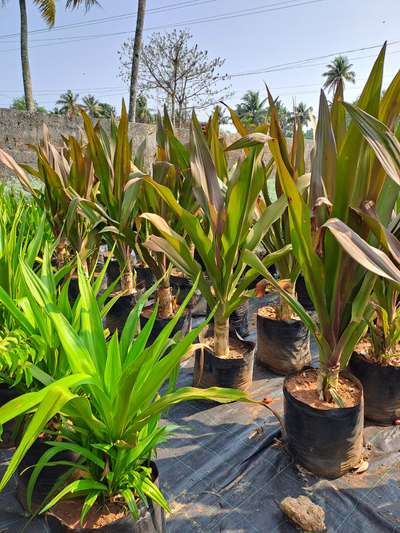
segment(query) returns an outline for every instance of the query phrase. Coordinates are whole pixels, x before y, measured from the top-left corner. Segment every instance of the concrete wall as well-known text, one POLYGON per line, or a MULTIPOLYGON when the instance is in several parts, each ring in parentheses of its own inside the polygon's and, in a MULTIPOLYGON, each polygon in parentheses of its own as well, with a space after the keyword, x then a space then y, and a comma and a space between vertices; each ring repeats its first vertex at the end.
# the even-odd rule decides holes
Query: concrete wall
MULTIPOLYGON (((35 112, 34 113, 0 108, 0 147, 12 156, 18 163, 35 164, 36 160, 34 153, 26 145, 40 143, 43 135, 43 124, 46 123, 49 131, 51 142, 56 146, 62 146, 62 136, 74 135, 78 136, 83 134, 82 127, 82 121, 79 116, 71 118, 61 115, 52 115, 35 112)), ((130 123, 130 134, 132 138, 134 151, 147 136, 147 143, 146 164, 149 169, 154 156, 156 145, 156 126, 152 124, 130 123)), ((13 175, 0 163, 0 179, 8 181, 14 179, 13 175)), ((189 130, 182 129, 178 131, 178 135, 182 142, 187 142, 189 137, 189 130)), ((309 160, 312 143, 306 140, 306 166, 309 171, 309 160)), ((233 134, 227 134, 227 144, 232 143, 238 136, 233 134)), ((231 163, 238 157, 239 152, 231 152, 228 157, 231 163)), ((106 119, 101 119, 101 123, 107 128, 110 121, 106 119)), ((270 157, 266 147, 266 160, 270 157)))

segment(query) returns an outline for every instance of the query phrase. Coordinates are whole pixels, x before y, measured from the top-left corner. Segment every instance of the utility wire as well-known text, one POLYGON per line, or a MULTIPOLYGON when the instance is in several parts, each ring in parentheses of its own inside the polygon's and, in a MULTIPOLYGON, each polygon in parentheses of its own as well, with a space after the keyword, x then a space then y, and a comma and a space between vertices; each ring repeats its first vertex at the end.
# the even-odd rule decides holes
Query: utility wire
MULTIPOLYGON (((71 91, 88 94, 94 92, 95 92, 101 96, 106 95, 116 95, 127 92, 128 88, 121 85, 116 86, 88 87, 71 87, 71 91)), ((271 87, 269 88, 274 91, 304 88, 320 88, 322 83, 313 83, 311 84, 302 84, 271 87)), ((35 90, 35 94, 43 96, 60 95, 66 88, 59 88, 61 89, 43 90, 35 90)), ((0 94, 6 95, 7 93, 14 94, 20 89, 1 89, 0 94)), ((367 81, 367 78, 357 78, 357 82, 367 81)), ((348 86, 348 89, 356 89, 356 87, 348 86)), ((390 77, 389 75, 385 75, 384 78, 390 77)), ((400 53, 400 51, 391 52, 394 53, 400 53)), ((362 56, 363 58, 372 56, 362 56)))
MULTIPOLYGON (((95 92, 100 97, 123 95, 127 93, 128 89, 124 89, 123 86, 105 86, 107 87, 76 88, 70 89, 76 92, 83 92, 87 94, 95 92)), ((307 67, 326 66, 326 63, 308 64, 313 58, 306 59, 288 63, 290 67, 284 69, 288 70, 307 67)), ((292 89, 313 87, 320 88, 322 84, 306 84, 302 85, 294 85, 275 87, 270 88, 274 91, 284 89, 292 89)), ((66 89, 55 89, 51 91, 47 90, 38 90, 34 92, 40 96, 45 96, 58 95, 66 89)), ((267 69, 259 69, 255 74, 259 74, 284 70, 280 69, 272 70, 272 66, 267 69)), ((0 94, 6 95, 6 93, 14 94, 20 89, 1 89, 0 94)), ((377 57, 374 55, 364 55, 350 58, 352 60, 371 58, 377 57)), ((381 47, 381 45, 376 45, 368 47, 364 47, 359 49, 353 49, 353 51, 364 50, 381 47)), ((341 51, 326 55, 326 58, 345 53, 345 51, 341 51)), ((242 73, 229 76, 235 77, 252 75, 253 73, 242 73)), ((387 52, 387 55, 398 54, 400 50, 396 50, 391 52, 387 52)), ((297 94, 305 94, 315 92, 313 91, 304 91, 297 94)), ((398 44, 400 41, 392 41, 389 45, 398 44)), ((280 95, 285 96, 290 95, 290 93, 284 93, 280 95)), ((366 78, 356 80, 365 82, 366 78)), ((357 88, 348 87, 349 91, 357 88)))
MULTIPOLYGON (((180 22, 173 22, 156 26, 145 28, 144 31, 155 31, 172 27, 179 27, 233 19, 240 17, 245 17, 297 7, 329 1, 327 0, 305 0, 301 1, 297 0, 297 3, 287 4, 287 0, 285 5, 281 2, 267 6, 253 8, 195 19, 188 20, 180 22)), ((82 36, 59 37, 30 41, 33 42, 39 42, 45 44, 38 44, 30 47, 31 49, 46 46, 51 43, 57 45, 74 42, 78 42, 107 37, 113 37, 134 34, 131 30, 118 32, 106 33, 82 36)), ((0 52, 18 51, 19 47, 14 49, 0 50, 0 52)))
MULTIPOLYGON (((105 23, 118 21, 136 17, 137 12, 129 12, 123 14, 100 18, 87 20, 79 22, 52 27, 51 29, 47 28, 37 29, 28 31, 28 34, 32 35, 60 31, 78 28, 105 23)), ((146 9, 146 15, 151 14, 157 14, 189 7, 194 7, 209 3, 214 3, 218 0, 184 0, 184 1, 155 8, 146 9)), ((20 33, 16 33, 0 35, 0 40, 5 39, 15 38, 19 37, 20 33)), ((287 2, 293 2, 299 0, 287 0, 287 2)))

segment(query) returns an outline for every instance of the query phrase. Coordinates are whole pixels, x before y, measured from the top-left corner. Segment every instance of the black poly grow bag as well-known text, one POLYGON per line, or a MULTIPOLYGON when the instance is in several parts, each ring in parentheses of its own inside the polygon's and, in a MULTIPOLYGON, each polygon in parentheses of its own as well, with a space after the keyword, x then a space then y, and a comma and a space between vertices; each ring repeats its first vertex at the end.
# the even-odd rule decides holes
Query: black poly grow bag
POLYGON ((364 412, 366 418, 380 425, 392 424, 395 420, 400 419, 400 367, 396 366, 384 365, 367 360, 362 354, 355 352, 352 356, 350 363, 350 368, 353 374, 359 379, 362 384, 364 393, 364 412))
POLYGON ((206 388, 217 386, 221 387, 236 388, 245 391, 249 391, 251 387, 252 381, 254 361, 255 343, 250 341, 246 341, 242 340, 243 346, 243 358, 223 358, 217 357, 213 351, 207 347, 200 348, 195 351, 195 358, 193 384, 195 387, 206 388))
POLYGON ((307 328, 302 321, 297 319, 283 320, 278 320, 262 316, 257 313, 257 341, 256 362, 278 373, 285 375, 299 371, 310 365, 311 361, 310 344, 310 334, 307 328))
MULTIPOLYGON (((19 417, 16 419, 11 420, 3 425, 0 446, 1 449, 8 449, 17 446, 20 437, 22 432, 23 417, 19 417)), ((1 407, 10 401, 20 396, 21 393, 16 389, 11 387, 5 383, 0 383, 0 407, 1 407)))
POLYGON ((153 273, 149 267, 137 266, 135 267, 136 277, 136 282, 138 289, 142 289, 147 290, 155 283, 156 279, 153 273))
POLYGON ((173 293, 176 297, 176 301, 180 306, 190 291, 192 287, 192 282, 188 279, 184 277, 176 276, 170 276, 170 285, 173 293))
MULTIPOLYGON (((149 499, 149 505, 147 509, 139 504, 139 508, 141 512, 141 516, 136 521, 130 514, 100 528, 87 528, 83 527, 75 528, 71 528, 50 511, 46 515, 46 524, 51 533, 64 533, 68 532, 85 533, 166 533, 165 511, 157 504, 149 499)), ((155 476, 154 482, 158 485, 158 471, 155 464, 151 463, 155 476)))
MULTIPOLYGON (((286 385, 288 378, 286 378, 283 385, 284 405, 284 422, 288 447, 297 462, 313 473, 323 478, 336 479, 357 466, 360 462, 363 450, 363 431, 364 411, 363 396, 361 395, 360 403, 354 407, 322 409, 315 408, 295 398, 288 392, 286 385)), ((346 375, 346 377, 357 383, 362 389, 361 384, 354 376, 346 375)))
POLYGON ((116 301, 108 312, 105 318, 105 327, 109 329, 112 335, 117 328, 121 334, 121 332, 130 313, 136 302, 136 294, 133 294, 122 296, 116 301))
POLYGON ((314 307, 307 290, 305 282, 304 277, 300 275, 297 280, 296 283, 296 290, 297 298, 298 300, 307 311, 313 311, 314 307))
MULTIPOLYGON (((69 302, 72 307, 80 294, 78 277, 74 276, 69 280, 68 290, 68 294, 69 302)), ((100 294, 106 290, 108 282, 108 280, 107 275, 105 275, 102 282, 99 293, 100 294)))
MULTIPOLYGON (((181 331, 183 336, 187 334, 191 330, 192 324, 192 320, 191 315, 189 310, 185 310, 183 314, 179 319, 177 323, 173 329, 170 337, 174 336, 177 332, 181 331)), ((171 318, 164 319, 160 318, 156 318, 151 332, 147 344, 149 346, 156 340, 158 336, 166 325, 173 319, 171 318)), ((142 330, 149 319, 141 313, 140 318, 140 323, 142 330)))
MULTIPOLYGON (((17 479, 17 498, 25 510, 29 510, 26 499, 26 492, 30 477, 33 471, 30 467, 36 465, 42 456, 51 446, 47 444, 44 440, 38 439, 33 444, 26 453, 17 469, 18 474, 17 479)), ((32 507, 34 508, 42 505, 57 479, 65 474, 71 466, 61 465, 44 467, 39 475, 32 494, 32 507)), ((63 450, 58 453, 53 461, 70 461, 76 463, 79 458, 78 454, 68 450, 63 450)))
POLYGON ((112 284, 120 275, 120 268, 119 263, 115 259, 111 259, 108 264, 106 272, 109 284, 112 284))
MULTIPOLYGON (((249 336, 249 301, 247 300, 236 308, 231 314, 229 318, 229 331, 233 336, 238 335, 243 338, 249 336)), ((213 319, 208 326, 208 335, 213 335, 213 319)), ((210 310, 207 306, 207 316, 210 312, 210 310)))

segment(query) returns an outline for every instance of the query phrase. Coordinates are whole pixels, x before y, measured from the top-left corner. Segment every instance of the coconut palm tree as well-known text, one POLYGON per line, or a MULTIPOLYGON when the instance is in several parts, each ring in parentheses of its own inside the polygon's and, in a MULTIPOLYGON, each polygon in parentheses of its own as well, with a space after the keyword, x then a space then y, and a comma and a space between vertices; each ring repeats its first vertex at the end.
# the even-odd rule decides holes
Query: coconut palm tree
POLYGON ((307 126, 309 122, 311 119, 311 114, 313 110, 313 108, 312 107, 308 107, 304 102, 299 102, 299 104, 298 105, 294 107, 293 118, 297 117, 301 126, 307 126))
POLYGON ((140 58, 142 46, 142 40, 144 23, 146 4, 146 0, 138 0, 138 4, 135 34, 133 48, 130 83, 129 100, 129 108, 128 117, 129 121, 136 121, 137 112, 136 108, 138 103, 137 100, 137 87, 139 71, 140 58))
POLYGON ((240 119, 246 123, 250 124, 257 125, 264 121, 266 116, 267 111, 265 107, 266 98, 263 100, 260 99, 259 91, 248 90, 241 99, 241 103, 237 107, 237 113, 240 119))
POLYGON ((116 111, 114 107, 114 106, 104 102, 99 103, 100 111, 99 116, 103 118, 111 118, 112 116, 116 117, 116 111))
MULTIPOLYGON (((20 22, 20 47, 22 70, 26 110, 31 112, 35 110, 35 105, 32 93, 32 83, 30 71, 28 47, 28 24, 26 0, 19 0, 20 22)), ((49 28, 53 26, 55 21, 56 4, 55 0, 34 0, 34 4, 39 8, 43 20, 49 28)), ((0 0, 3 7, 7 4, 7 0, 0 0)))
POLYGON ((81 107, 78 103, 79 94, 74 94, 71 90, 67 90, 65 93, 61 94, 59 98, 56 103, 59 106, 58 111, 62 114, 66 114, 70 116, 77 116, 81 107))
POLYGON ((83 103, 83 107, 88 114, 93 118, 96 118, 101 116, 102 109, 101 106, 100 102, 97 100, 95 96, 91 95, 86 95, 88 96, 83 97, 82 101, 83 103))
MULTIPOLYGON (((30 71, 28 44, 28 21, 26 0, 19 0, 20 22, 20 49, 24 91, 26 106, 26 110, 31 112, 35 110, 35 106, 32 91, 32 83, 30 71)), ((33 0, 33 3, 37 6, 46 25, 50 28, 54 25, 56 13, 56 0, 33 0)), ((87 10, 94 5, 98 5, 97 0, 66 0, 66 7, 74 8, 84 4, 87 10)), ((0 6, 5 6, 9 0, 0 0, 0 6)))
MULTIPOLYGON (((18 110, 23 111, 27 109, 26 101, 24 96, 20 96, 22 97, 18 97, 14 98, 12 104, 10 105, 10 109, 18 110)), ((39 105, 35 100, 34 102, 34 111, 43 113, 47 113, 47 111, 44 107, 39 105)))
POLYGON ((345 80, 346 81, 351 83, 355 83, 355 72, 351 70, 352 64, 350 64, 349 59, 345 56, 340 55, 340 56, 335 57, 333 61, 327 65, 327 71, 323 75, 326 79, 324 86, 325 89, 330 90, 335 93, 340 82, 344 85, 345 80))
MULTIPOLYGON (((278 114, 280 125, 282 130, 285 137, 292 137, 293 133, 293 117, 291 112, 287 108, 283 102, 279 98, 275 98, 274 105, 278 114)), ((267 113, 270 114, 272 109, 269 107, 267 113)))

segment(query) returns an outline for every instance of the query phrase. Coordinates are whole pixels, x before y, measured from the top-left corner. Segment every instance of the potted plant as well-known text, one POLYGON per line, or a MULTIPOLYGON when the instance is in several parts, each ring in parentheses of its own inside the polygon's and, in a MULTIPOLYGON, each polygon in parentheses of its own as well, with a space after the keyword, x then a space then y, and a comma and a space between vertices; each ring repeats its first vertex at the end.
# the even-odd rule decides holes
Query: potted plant
MULTIPOLYGON (((256 362, 280 374, 288 374, 301 370, 311 364, 310 342, 310 333, 302 320, 294 314, 292 309, 278 293, 278 302, 269 304, 258 309, 256 322, 257 334, 256 362)), ((305 174, 304 139, 300 124, 295 118, 291 149, 289 149, 281 128, 275 102, 268 90, 269 108, 267 130, 271 137, 278 141, 283 161, 294 182, 299 185, 305 174)), ((281 217, 276 220, 269 230, 263 237, 261 243, 267 254, 276 252, 291 243, 288 208, 286 208, 281 217)), ((266 209, 276 197, 282 194, 282 189, 273 157, 265 165, 266 178, 257 205, 257 216, 262 217, 266 209)), ((279 279, 282 287, 296 297, 296 287, 299 274, 299 267, 294 253, 291 251, 275 261, 275 273, 279 279)), ((248 136, 248 131, 236 115, 234 110, 230 109, 231 115, 238 131, 248 136)), ((265 279, 257 283, 256 295, 262 297, 268 284, 265 279)))
POLYGON ((173 428, 160 424, 160 415, 175 404, 192 399, 210 399, 224 403, 240 400, 250 401, 244 393, 234 390, 215 388, 205 390, 188 387, 175 389, 173 376, 175 370, 204 325, 199 326, 177 342, 169 337, 192 294, 188 296, 176 315, 161 332, 153 344, 146 347, 157 313, 156 307, 145 327, 139 332, 139 315, 152 289, 142 296, 130 314, 121 333, 115 332, 111 337, 103 330, 101 313, 94 293, 78 260, 78 273, 81 298, 74 317, 67 318, 54 303, 45 307, 56 328, 71 370, 71 375, 52 382, 40 391, 21 397, 18 402, 12 401, 0 409, 0 424, 15 416, 29 411, 34 413, 0 483, 0 489, 4 488, 23 457, 50 421, 58 414, 60 421, 55 439, 49 440, 47 450, 33 466, 26 488, 27 503, 29 507, 43 468, 57 462, 57 455, 67 450, 77 453, 79 457, 75 463, 67 462, 68 472, 57 482, 37 512, 47 513, 48 522, 69 529, 79 528, 67 516, 75 515, 83 531, 99 522, 123 531, 137 531, 141 525, 147 531, 164 531, 162 514, 160 508, 168 510, 168 505, 157 485, 157 469, 151 461, 156 446, 165 439, 173 428), (169 386, 161 392, 161 386, 169 380, 169 386), (72 497, 73 504, 63 498, 72 497), (79 323, 84 325, 79 331, 79 323))
MULTIPOLYGON (((373 201, 388 216, 398 195, 381 195, 387 174, 392 176, 386 161, 390 158, 390 144, 386 141, 388 128, 384 125, 397 120, 399 111, 397 103, 399 75, 395 79, 381 98, 382 75, 385 52, 385 46, 378 57, 357 104, 357 108, 365 115, 379 117, 369 123, 369 133, 374 140, 369 145, 366 132, 360 129, 354 118, 359 112, 352 113, 350 124, 346 126, 345 110, 350 111, 355 108, 343 104, 342 89, 339 85, 330 110, 323 92, 321 94, 315 153, 312 169, 310 208, 299 193, 284 163, 278 142, 274 140, 269 143, 288 202, 293 249, 300 266, 318 318, 318 324, 288 292, 282 291, 283 295, 313 333, 319 348, 319 370, 312 369, 286 378, 283 389, 284 395, 285 423, 289 448, 301 464, 313 472, 326 477, 338 477, 358 464, 362 456, 363 396, 361 383, 355 378, 343 373, 353 352, 354 347, 363 334, 372 309, 369 304, 376 276, 365 271, 366 262, 365 254, 361 266, 347 253, 362 228, 352 216, 351 206, 357 208, 366 199, 373 201), (346 253, 328 230, 332 230, 332 224, 326 223, 331 216, 341 225, 341 234, 346 237, 346 253)), ((248 253, 246 257, 251 265, 277 285, 255 255, 248 253)), ((382 274, 384 265, 374 255, 379 267, 375 268, 375 273, 382 274)), ((367 239, 369 231, 364 229, 367 239)))
MULTIPOLYGON (((365 408, 365 417, 375 423, 383 425, 391 424, 400 418, 400 393, 398 385, 398 380, 400 376, 400 351, 399 347, 400 333, 399 323, 400 317, 399 285, 400 273, 396 268, 400 262, 400 243, 390 230, 396 222, 396 218, 388 223, 388 229, 381 221, 378 214, 369 201, 356 210, 366 225, 374 234, 377 242, 385 252, 384 262, 389 269, 376 281, 370 303, 373 313, 369 319, 367 333, 356 346, 350 361, 350 369, 363 385, 365 408)), ((378 260, 382 260, 382 256, 365 241, 357 239, 351 248, 343 239, 343 229, 338 221, 330 220, 327 224, 334 235, 357 262, 363 257, 359 247, 366 251, 370 259, 378 254, 378 260)), ((396 157, 400 156, 400 145, 394 140, 393 145, 397 153, 396 157)), ((377 265, 373 263, 364 265, 373 272, 377 265)))
MULTIPOLYGON (((189 247, 190 242, 180 219, 150 184, 145 182, 142 191, 140 202, 140 216, 137 222, 137 247, 140 256, 149 267, 155 279, 160 280, 155 296, 155 302, 158 308, 157 318, 149 341, 154 340, 158 333, 174 315, 179 305, 187 294, 191 287, 189 280, 182 276, 172 275, 172 264, 167 254, 147 246, 147 241, 151 234, 158 235, 157 228, 151 224, 153 214, 163 218, 173 230, 185 237, 189 247)), ((195 197, 193 193, 188 150, 183 146, 177 138, 167 112, 165 109, 163 118, 158 117, 157 134, 157 149, 156 160, 152 166, 152 174, 147 179, 169 188, 179 204, 191 212, 198 210, 195 197)), ((176 327, 177 331, 188 330, 191 320, 189 307, 176 327)), ((152 304, 144 308, 141 319, 144 326, 152 311, 152 304)))
MULTIPOLYGON (((244 250, 255 250, 264 234, 285 209, 285 199, 281 198, 271 205, 257 222, 253 215, 256 202, 264 182, 261 146, 250 147, 245 158, 237 167, 235 174, 226 185, 219 179, 217 168, 200 125, 195 114, 193 114, 190 149, 190 163, 193 182, 193 190, 202 211, 201 220, 178 203, 170 189, 148 178, 144 181, 153 187, 179 219, 193 244, 201 262, 196 261, 185 239, 173 230, 161 216, 150 212, 142 215, 152 222, 159 234, 150 236, 146 244, 151 250, 165 253, 182 272, 193 280, 199 276, 199 288, 210 309, 216 309, 213 326, 213 335, 209 339, 209 346, 196 352, 194 382, 197 386, 206 387, 216 385, 232 386, 248 391, 252 380, 254 344, 229 336, 229 320, 233 311, 247 299, 246 290, 258 273, 243 277, 246 266, 243 260, 244 250)), ((278 255, 289 252, 285 249, 264 259, 264 264, 273 263, 278 255)), ((242 148, 238 145, 232 148, 242 148)))
POLYGON ((369 322, 367 336, 355 347, 355 351, 350 361, 350 368, 353 373, 361 382, 363 386, 366 418, 378 424, 391 424, 400 418, 400 394, 398 385, 400 374, 400 352, 399 348, 400 332, 399 322, 400 318, 399 291, 386 281, 378 280, 374 288, 372 299, 375 315, 369 322))
POLYGON ((136 297, 135 278, 132 263, 132 253, 135 242, 134 221, 138 212, 138 200, 141 188, 141 172, 134 162, 132 152, 132 141, 129 136, 129 124, 126 108, 123 101, 120 119, 118 123, 112 118, 109 132, 105 130, 100 124, 94 126, 89 116, 82 110, 85 134, 87 138, 87 153, 93 167, 93 172, 98 182, 98 193, 93 200, 78 195, 77 199, 82 210, 91 221, 101 225, 101 233, 105 241, 115 257, 119 268, 119 275, 121 282, 121 296, 107 318, 107 324, 112 332, 116 328, 121 328, 129 313, 136 297))
MULTIPOLYGON (((10 301, 20 300, 25 296, 21 268, 21 259, 32 267, 38 268, 37 258, 43 253, 44 237, 47 229, 46 222, 35 203, 14 191, 6 191, 3 185, 0 190, 0 289, 10 301)), ((30 340, 30 335, 21 327, 19 322, 6 306, 0 304, 0 406, 12 398, 17 397, 31 386, 34 379, 30 370, 33 361, 40 357, 35 349, 35 341, 30 340)), ((11 447, 15 445, 22 420, 17 420, 3 427, 2 442, 2 447, 11 447)))

